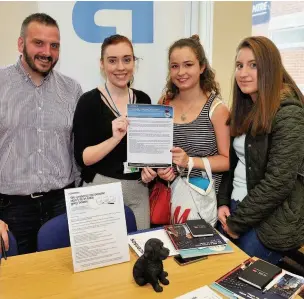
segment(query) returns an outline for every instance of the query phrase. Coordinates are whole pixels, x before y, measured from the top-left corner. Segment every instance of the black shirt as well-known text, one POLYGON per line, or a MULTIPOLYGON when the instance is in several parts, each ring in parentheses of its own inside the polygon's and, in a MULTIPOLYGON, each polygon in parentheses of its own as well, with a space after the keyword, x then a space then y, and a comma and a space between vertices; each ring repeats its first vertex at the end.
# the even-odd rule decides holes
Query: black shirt
MULTIPOLYGON (((76 161, 81 168, 82 178, 87 183, 92 181, 96 173, 102 174, 102 175, 119 179, 132 180, 138 179, 140 176, 140 172, 136 173, 124 174, 124 170, 123 163, 127 161, 127 138, 125 135, 119 144, 107 155, 103 159, 91 166, 87 166, 84 164, 82 155, 86 147, 93 146, 98 144, 112 137, 112 122, 116 117, 112 111, 104 102, 101 98, 101 92, 96 88, 83 94, 79 100, 76 108, 73 122, 74 144, 74 153, 76 161)), ((145 93, 138 90, 132 89, 136 100, 136 104, 151 104, 151 98, 145 93)))

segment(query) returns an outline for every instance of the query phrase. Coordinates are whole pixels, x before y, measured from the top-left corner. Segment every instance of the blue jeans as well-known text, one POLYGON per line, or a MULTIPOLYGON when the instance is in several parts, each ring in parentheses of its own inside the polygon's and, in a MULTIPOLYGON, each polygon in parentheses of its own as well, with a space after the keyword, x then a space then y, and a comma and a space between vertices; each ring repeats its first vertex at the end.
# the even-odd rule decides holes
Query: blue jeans
MULTIPOLYGON (((251 257, 255 256, 276 265, 283 256, 284 255, 279 252, 274 251, 265 247, 261 241, 260 241, 254 228, 253 228, 248 231, 244 233, 237 239, 233 239, 228 236, 223 230, 220 222, 218 226, 220 232, 229 238, 237 246, 251 257)), ((234 200, 231 200, 230 212, 233 213, 237 208, 238 202, 234 200)))

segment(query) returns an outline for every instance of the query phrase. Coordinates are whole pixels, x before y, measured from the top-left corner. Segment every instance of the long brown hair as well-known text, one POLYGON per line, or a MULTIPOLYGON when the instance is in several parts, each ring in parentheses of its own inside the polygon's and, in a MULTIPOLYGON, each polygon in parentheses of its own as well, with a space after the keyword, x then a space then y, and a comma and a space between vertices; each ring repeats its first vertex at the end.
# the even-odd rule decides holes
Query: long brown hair
MULTIPOLYGON (((209 92, 214 92, 220 96, 220 91, 219 84, 215 80, 215 74, 210 65, 205 54, 205 52, 200 42, 198 35, 194 35, 189 38, 184 38, 177 41, 172 44, 169 49, 168 56, 168 62, 170 62, 170 57, 174 49, 188 47, 192 49, 197 58, 199 62, 200 67, 205 66, 205 70, 200 76, 200 86, 202 90, 205 94, 209 92)), ((165 90, 166 97, 170 99, 174 99, 179 92, 178 88, 172 81, 170 77, 170 64, 169 67, 169 72, 167 77, 167 81, 166 85, 165 90)))
POLYGON ((249 94, 242 93, 235 79, 233 86, 233 99, 230 120, 230 128, 232 136, 239 136, 250 131, 253 136, 261 134, 270 133, 273 120, 280 106, 281 100, 289 96, 296 97, 304 103, 303 95, 292 78, 284 68, 279 50, 271 40, 262 36, 254 36, 243 39, 237 48, 236 58, 239 51, 244 48, 250 49, 254 55, 257 67, 257 86, 258 84, 257 98, 254 104, 249 94))

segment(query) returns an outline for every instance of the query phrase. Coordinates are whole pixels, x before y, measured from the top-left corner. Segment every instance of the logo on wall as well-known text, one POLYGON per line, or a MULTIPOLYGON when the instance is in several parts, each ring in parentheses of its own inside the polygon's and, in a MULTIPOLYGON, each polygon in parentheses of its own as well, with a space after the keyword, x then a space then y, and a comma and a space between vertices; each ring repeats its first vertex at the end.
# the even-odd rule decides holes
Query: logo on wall
POLYGON ((117 27, 103 26, 97 25, 94 19, 96 13, 102 10, 110 10, 131 11, 132 15, 132 43, 153 43, 154 26, 153 7, 153 1, 81 1, 77 1, 74 6, 72 16, 72 21, 74 29, 79 38, 90 43, 102 43, 106 37, 117 33, 116 31, 117 27))
POLYGON ((256 25, 261 24, 268 23, 270 19, 271 3, 271 1, 253 1, 252 4, 252 25, 256 25))

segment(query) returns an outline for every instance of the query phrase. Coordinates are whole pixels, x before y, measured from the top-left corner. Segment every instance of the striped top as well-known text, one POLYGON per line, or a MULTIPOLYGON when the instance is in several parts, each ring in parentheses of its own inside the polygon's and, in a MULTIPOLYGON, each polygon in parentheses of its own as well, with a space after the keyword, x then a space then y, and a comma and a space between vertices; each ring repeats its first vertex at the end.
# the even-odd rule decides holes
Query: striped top
MULTIPOLYGON (((218 155, 218 151, 217 146, 215 132, 211 121, 209 117, 209 113, 213 102, 216 98, 216 94, 212 93, 211 94, 201 111, 198 117, 193 121, 189 123, 183 124, 174 124, 174 133, 173 142, 175 147, 180 147, 186 152, 188 156, 193 157, 206 157, 211 156, 218 155)), ((222 174, 218 173, 213 173, 213 177, 215 181, 215 188, 217 193, 221 180, 222 174)), ((196 169, 192 169, 190 176, 193 177, 202 176, 202 170, 196 169)), ((186 168, 182 174, 184 176, 188 175, 187 174, 187 169, 186 168)))
POLYGON ((48 192, 49 190, 60 189, 73 182, 78 172, 75 166, 73 155, 72 124, 75 107, 78 99, 82 93, 81 87, 76 81, 53 70, 42 80, 39 86, 35 85, 31 78, 24 69, 19 58, 16 64, 0 69, 0 193, 10 195, 27 195, 37 192, 48 192))

